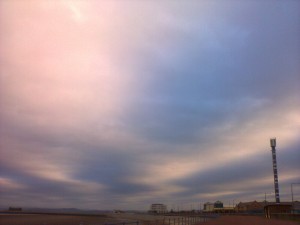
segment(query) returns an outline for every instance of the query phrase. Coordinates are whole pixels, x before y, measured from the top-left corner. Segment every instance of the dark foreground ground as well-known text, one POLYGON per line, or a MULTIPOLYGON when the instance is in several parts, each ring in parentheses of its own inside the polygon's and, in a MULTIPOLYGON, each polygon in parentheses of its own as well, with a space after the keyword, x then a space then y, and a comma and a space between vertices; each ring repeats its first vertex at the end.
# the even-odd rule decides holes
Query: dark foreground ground
POLYGON ((138 225, 160 225, 164 218, 164 216, 156 216, 145 214, 124 213, 120 214, 109 213, 105 214, 95 214, 91 215, 77 214, 69 214, 65 215, 59 214, 27 214, 17 213, 15 214, 0 214, 0 225, 106 225, 111 224, 109 225, 117 224, 122 225, 122 223, 126 222, 126 225, 137 225, 137 221, 139 221, 138 225))
MULTIPOLYGON (((119 218, 113 218, 109 216, 84 216, 56 215, 0 215, 0 225, 103 225, 109 223, 117 223, 124 222, 125 217, 119 218)), ((202 222, 195 225, 295 225, 300 224, 300 222, 284 220, 274 219, 265 219, 264 217, 254 216, 239 216, 235 215, 227 216, 226 215, 206 222, 202 222)), ((140 222, 139 225, 151 224, 154 225, 163 225, 160 223, 156 222, 146 215, 139 218, 136 217, 136 215, 132 215, 131 214, 132 218, 127 216, 126 221, 128 222, 130 218, 132 221, 140 221, 144 220, 144 222, 140 222), (135 218, 136 220, 132 219, 135 218)))
POLYGON ((233 215, 235 216, 222 216, 218 218, 204 223, 206 225, 295 225, 300 224, 300 222, 284 220, 274 219, 267 219, 263 217, 255 216, 239 216, 233 215))
POLYGON ((92 216, 71 216, 61 215, 63 216, 57 215, 4 215, 0 215, 0 225, 96 225, 105 223, 104 219, 100 217, 92 216))

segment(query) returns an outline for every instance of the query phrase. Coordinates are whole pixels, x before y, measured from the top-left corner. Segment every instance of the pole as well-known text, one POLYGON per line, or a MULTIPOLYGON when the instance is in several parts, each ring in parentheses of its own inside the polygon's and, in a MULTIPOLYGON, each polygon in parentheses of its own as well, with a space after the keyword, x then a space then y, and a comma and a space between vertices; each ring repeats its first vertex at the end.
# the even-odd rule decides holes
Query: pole
POLYGON ((279 192, 278 177, 277 163, 276 156, 276 148, 275 150, 276 144, 276 138, 272 139, 270 139, 271 148, 272 154, 273 170, 274 178, 274 182, 275 196, 276 204, 279 204, 280 202, 279 192))
POLYGON ((293 205, 293 200, 294 202, 293 197, 293 183, 291 183, 291 191, 292 199, 292 203, 293 205))
POLYGON ((300 183, 291 183, 291 190, 292 202, 293 212, 294 210, 294 196, 293 189, 293 185, 300 185, 300 183))

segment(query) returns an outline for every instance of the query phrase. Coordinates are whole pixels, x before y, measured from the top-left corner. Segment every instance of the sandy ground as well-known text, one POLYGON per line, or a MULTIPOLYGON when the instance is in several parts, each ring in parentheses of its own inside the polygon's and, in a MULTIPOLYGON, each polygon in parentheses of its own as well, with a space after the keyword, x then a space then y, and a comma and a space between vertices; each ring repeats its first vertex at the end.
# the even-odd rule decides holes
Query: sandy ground
POLYGON ((126 222, 127 223, 133 222, 132 225, 137 225, 136 222, 139 221, 139 225, 154 225, 152 224, 159 225, 163 220, 164 216, 156 216, 144 214, 131 214, 129 213, 115 214, 107 214, 96 216, 87 216, 65 215, 38 215, 40 214, 32 215, 25 214, 15 215, 0 215, 0 225, 95 225, 114 224, 126 222))
POLYGON ((93 216, 94 217, 84 216, 67 216, 39 215, 0 215, 0 225, 95 225, 104 224, 105 222, 105 218, 100 218, 93 216))
MULTIPOLYGON (((0 225, 94 225, 115 224, 119 223, 119 225, 123 222, 133 222, 140 221, 138 225, 162 225, 163 216, 156 216, 144 214, 113 214, 94 216, 81 216, 59 215, 0 215, 0 225)), ((300 224, 299 222, 271 219, 266 219, 262 217, 254 216, 235 216, 222 216, 216 219, 211 220, 206 222, 199 222, 195 225, 295 225, 300 224)), ((168 218, 165 218, 165 225, 168 225, 168 218)), ((170 225, 178 225, 178 223, 172 224, 170 225)), ((131 225, 137 225, 135 222, 131 225)))
POLYGON ((274 219, 267 219, 262 217, 254 216, 222 216, 218 218, 204 223, 205 224, 201 223, 201 225, 248 225, 296 225, 298 224, 299 225, 300 223, 295 221, 280 220, 274 219))

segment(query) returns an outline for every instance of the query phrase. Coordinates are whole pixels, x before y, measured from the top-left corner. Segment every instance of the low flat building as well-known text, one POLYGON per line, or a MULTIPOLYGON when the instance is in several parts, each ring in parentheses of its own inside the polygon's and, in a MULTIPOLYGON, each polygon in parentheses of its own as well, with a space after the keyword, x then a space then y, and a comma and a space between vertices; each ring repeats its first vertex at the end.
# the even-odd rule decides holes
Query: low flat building
POLYGON ((300 214, 300 202, 298 201, 293 201, 295 202, 291 202, 292 206, 293 213, 300 214))
POLYGON ((237 212, 246 213, 262 213, 264 210, 264 206, 268 205, 267 204, 267 202, 262 202, 252 201, 250 202, 241 202, 236 206, 236 210, 237 212))
POLYGON ((203 213, 204 212, 213 212, 214 208, 214 203, 206 202, 204 205, 203 213))
POLYGON ((222 212, 224 211, 221 209, 225 208, 223 207, 223 203, 220 201, 215 201, 217 202, 213 203, 208 202, 204 204, 204 208, 203 212, 208 212, 206 213, 213 212, 219 212, 223 211, 222 212))
POLYGON ((9 211, 18 212, 22 211, 22 208, 20 207, 9 207, 9 211))
POLYGON ((153 204, 151 204, 150 209, 150 211, 148 212, 155 213, 167 213, 167 206, 163 204, 157 203, 153 204))
POLYGON ((227 213, 225 214, 230 213, 235 213, 235 208, 233 207, 225 207, 221 208, 214 208, 213 212, 216 213, 227 213))
POLYGON ((271 217, 275 214, 291 214, 293 208, 291 203, 279 203, 274 204, 271 204, 267 205, 264 207, 264 211, 266 218, 273 218, 271 217))
POLYGON ((216 201, 214 204, 214 208, 221 209, 219 208, 223 208, 223 202, 219 201, 216 201))

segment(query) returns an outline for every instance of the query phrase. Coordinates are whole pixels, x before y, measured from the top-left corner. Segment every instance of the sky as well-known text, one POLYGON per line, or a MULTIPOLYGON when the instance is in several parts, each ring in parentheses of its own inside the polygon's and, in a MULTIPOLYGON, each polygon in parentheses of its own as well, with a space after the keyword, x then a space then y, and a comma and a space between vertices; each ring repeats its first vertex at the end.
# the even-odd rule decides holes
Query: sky
MULTIPOLYGON (((164 203, 171 209, 198 209, 206 202, 222 201, 226 206, 247 201, 275 201, 270 138, 276 137, 276 145, 281 201, 291 201, 291 183, 300 183, 300 10, 300 1, 292 0, 280 1, 230 0, 168 1, 72 0, 0 0, 0 207, 68 207, 84 209, 123 209, 148 210, 151 203, 164 203)), ((294 199, 300 201, 300 185, 294 185, 294 199)))

